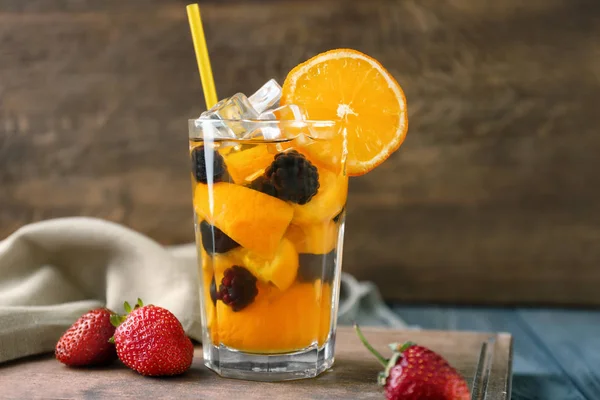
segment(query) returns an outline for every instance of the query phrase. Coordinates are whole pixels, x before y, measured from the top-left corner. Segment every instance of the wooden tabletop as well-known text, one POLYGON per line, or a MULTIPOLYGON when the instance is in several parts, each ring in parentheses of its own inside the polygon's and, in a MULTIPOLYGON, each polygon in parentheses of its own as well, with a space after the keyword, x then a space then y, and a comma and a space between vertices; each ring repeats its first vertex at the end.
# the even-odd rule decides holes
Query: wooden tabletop
MULTIPOLYGON (((201 347, 196 349, 194 362, 190 370, 182 376, 170 378, 145 378, 117 363, 110 367, 90 369, 70 369, 55 361, 52 355, 41 356, 7 364, 0 368, 0 398, 14 399, 59 398, 95 399, 112 398, 157 398, 233 399, 242 392, 245 399, 351 399, 384 399, 382 389, 376 385, 376 376, 380 369, 377 362, 360 343, 351 328, 343 327, 338 330, 336 354, 336 361, 333 369, 314 379, 279 383, 261 383, 221 378, 203 366, 201 347)), ((374 346, 383 352, 387 351, 387 343, 411 340, 427 346, 440 353, 465 376, 470 385, 477 387, 476 391, 488 390, 486 400, 509 400, 512 354, 512 337, 508 334, 497 334, 439 331, 404 331, 365 327, 364 331, 374 346), (482 352, 488 356, 482 358, 482 352)), ((484 397, 474 396, 475 400, 484 397)))
POLYGON ((462 330, 486 332, 500 331, 509 332, 513 338, 513 359, 512 400, 600 400, 600 373, 597 368, 600 363, 600 309, 559 309, 520 307, 516 308, 452 307, 433 305, 429 306, 395 305, 392 310, 407 323, 427 329, 444 330, 462 330))

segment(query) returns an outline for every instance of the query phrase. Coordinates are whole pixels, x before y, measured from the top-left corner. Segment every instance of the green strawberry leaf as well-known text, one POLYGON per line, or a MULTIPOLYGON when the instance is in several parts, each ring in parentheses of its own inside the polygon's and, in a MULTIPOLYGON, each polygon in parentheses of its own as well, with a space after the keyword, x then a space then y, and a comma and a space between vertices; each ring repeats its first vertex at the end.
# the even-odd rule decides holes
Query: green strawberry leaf
POLYGON ((383 367, 384 367, 388 364, 388 360, 383 357, 378 351, 374 349, 364 336, 358 325, 359 324, 354 323, 354 327, 357 334, 360 340, 367 349, 368 350, 373 354, 383 367))
POLYGON ((126 317, 125 315, 113 314, 111 314, 110 319, 111 324, 115 327, 118 327, 121 323, 125 321, 126 317))
POLYGON ((391 369, 392 368, 397 364, 402 357, 402 353, 394 351, 385 368, 384 372, 380 372, 379 378, 378 379, 378 383, 381 385, 385 385, 391 369))
POLYGON ((382 371, 378 373, 378 380, 377 378, 378 385, 383 386, 385 385, 387 380, 387 376, 385 372, 383 371, 382 371))
POLYGON ((395 351, 402 353, 408 349, 410 347, 416 345, 416 343, 409 341, 407 341, 400 347, 395 351))

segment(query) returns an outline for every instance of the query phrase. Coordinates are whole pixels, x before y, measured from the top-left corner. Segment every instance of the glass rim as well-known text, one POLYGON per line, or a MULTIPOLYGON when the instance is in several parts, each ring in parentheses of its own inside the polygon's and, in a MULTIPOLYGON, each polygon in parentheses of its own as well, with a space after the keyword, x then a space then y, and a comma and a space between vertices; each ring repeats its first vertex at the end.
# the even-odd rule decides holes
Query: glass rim
POLYGON ((218 124, 231 122, 232 123, 242 123, 260 125, 278 125, 285 124, 303 126, 307 125, 324 128, 329 127, 334 127, 342 121, 340 120, 314 120, 310 119, 306 120, 283 120, 279 119, 273 120, 247 119, 205 119, 199 118, 193 119, 188 119, 188 125, 196 127, 197 122, 201 123, 218 124))

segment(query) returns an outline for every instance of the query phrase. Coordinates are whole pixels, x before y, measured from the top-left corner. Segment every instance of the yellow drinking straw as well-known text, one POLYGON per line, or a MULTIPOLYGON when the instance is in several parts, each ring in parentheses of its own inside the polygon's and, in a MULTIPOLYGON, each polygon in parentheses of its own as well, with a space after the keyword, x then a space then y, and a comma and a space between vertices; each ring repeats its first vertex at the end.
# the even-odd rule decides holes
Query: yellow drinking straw
POLYGON ((190 4, 186 6, 186 8, 194 47, 199 71, 207 109, 211 109, 218 101, 208 52, 198 4, 190 4))

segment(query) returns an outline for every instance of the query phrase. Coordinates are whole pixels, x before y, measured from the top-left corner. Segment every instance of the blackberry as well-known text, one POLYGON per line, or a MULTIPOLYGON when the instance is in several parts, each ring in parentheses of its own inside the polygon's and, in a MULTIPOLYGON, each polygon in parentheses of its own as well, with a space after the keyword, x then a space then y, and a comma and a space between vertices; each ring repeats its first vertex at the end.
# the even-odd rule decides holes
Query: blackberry
POLYGON ((302 205, 310 201, 312 197, 316 194, 319 188, 319 176, 317 168, 301 154, 294 150, 277 154, 273 162, 265 171, 265 176, 271 183, 275 189, 278 198, 302 205))
MULTIPOLYGON (((192 164, 192 171, 197 182, 206 183, 208 182, 208 174, 206 166, 206 161, 205 146, 200 146, 193 149, 191 154, 192 164)), ((219 152, 212 150, 213 168, 212 167, 213 178, 213 182, 221 182, 226 172, 226 166, 223 158, 219 152)))
POLYGON ((210 285, 210 296, 214 306, 215 305, 216 305, 217 298, 218 296, 217 292, 216 283, 214 276, 213 275, 210 285))
POLYGON ((226 269, 217 294, 217 298, 222 301, 227 305, 231 306, 232 310, 236 312, 241 310, 252 303, 258 293, 257 284, 257 278, 249 271, 245 267, 235 265, 230 268, 226 269))
POLYGON ((269 179, 264 176, 260 176, 250 183, 249 186, 250 188, 274 197, 278 197, 277 195, 277 191, 274 186, 269 179))
POLYGON ((299 254, 299 267, 297 277, 298 280, 302 282, 311 282, 321 278, 324 283, 332 283, 335 274, 336 264, 336 251, 334 250, 326 254, 317 254, 303 253, 299 254))
POLYGON ((200 230, 202 242, 204 248, 208 254, 220 253, 224 253, 237 247, 240 245, 219 229, 205 221, 202 221, 200 225, 200 230))

